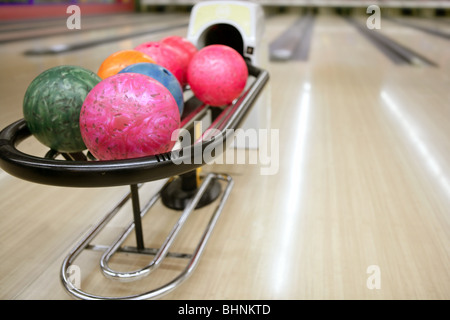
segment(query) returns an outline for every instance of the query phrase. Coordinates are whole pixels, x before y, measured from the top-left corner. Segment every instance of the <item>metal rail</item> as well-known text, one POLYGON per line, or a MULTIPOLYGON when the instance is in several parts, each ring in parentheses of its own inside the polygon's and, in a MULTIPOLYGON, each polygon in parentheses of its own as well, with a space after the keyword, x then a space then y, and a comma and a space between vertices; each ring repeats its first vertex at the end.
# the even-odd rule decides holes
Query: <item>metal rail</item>
MULTIPOLYGON (((124 296, 103 296, 87 292, 77 287, 70 281, 69 268, 83 251, 91 247, 91 242, 117 213, 129 197, 128 195, 109 213, 90 230, 87 234, 70 252, 65 259, 62 264, 60 276, 63 284, 69 294, 76 298, 86 300, 129 300, 156 299, 170 292, 187 280, 197 266, 203 252, 228 198, 234 183, 231 177, 225 174, 212 173, 207 176, 199 189, 188 205, 168 236, 161 247, 157 250, 147 250, 143 254, 152 254, 156 251, 155 257, 150 264, 140 270, 129 272, 118 272, 109 268, 107 264, 112 255, 118 251, 141 253, 134 248, 122 250, 118 250, 134 227, 134 222, 118 238, 111 246, 107 247, 101 261, 101 266, 104 273, 109 277, 126 281, 139 279, 147 275, 162 263, 163 259, 170 254, 169 250, 177 235, 184 223, 195 208, 198 202, 210 183, 216 178, 227 183, 226 187, 219 202, 208 223, 201 238, 192 254, 178 254, 179 257, 189 259, 186 264, 185 268, 173 279, 167 283, 161 286, 139 294, 124 296)), ((141 214, 143 217, 152 206, 159 199, 159 192, 155 196, 150 199, 141 214)))

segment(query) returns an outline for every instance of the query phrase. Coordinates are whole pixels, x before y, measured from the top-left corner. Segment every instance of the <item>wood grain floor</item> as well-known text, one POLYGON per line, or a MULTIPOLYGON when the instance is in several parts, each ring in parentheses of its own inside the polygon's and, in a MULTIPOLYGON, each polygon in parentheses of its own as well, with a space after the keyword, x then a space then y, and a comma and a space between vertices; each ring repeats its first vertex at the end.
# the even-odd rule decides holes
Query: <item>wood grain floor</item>
MULTIPOLYGON (((264 164, 218 164, 204 167, 203 172, 226 172, 234 178, 235 186, 198 267, 190 279, 162 299, 450 299, 450 293, 450 46, 448 41, 389 21, 383 21, 381 32, 414 49, 437 63, 438 67, 395 66, 352 26, 339 16, 319 15, 315 20, 310 56, 307 62, 269 62, 271 114, 270 128, 279 132, 279 141, 272 146, 275 175, 261 175, 264 164)), ((71 299, 60 283, 59 274, 62 260, 87 229, 102 217, 127 191, 127 186, 96 189, 62 188, 35 184, 20 180, 0 170, 0 299, 71 299)), ((123 29, 112 29, 9 43, 1 46, 0 81, 0 128, 22 117, 22 98, 28 84, 37 74, 54 65, 76 64, 95 71, 106 56, 119 49, 130 48, 144 41, 157 40, 169 34, 186 35, 186 29, 135 38, 60 55, 25 56, 21 53, 30 48, 111 35, 123 29)), ((151 276, 139 282, 119 283, 105 279, 99 272, 98 262, 101 252, 88 251, 79 259, 83 288, 102 294, 118 296, 140 291, 170 279, 183 267, 179 259, 169 259, 151 276)), ((157 246, 178 214, 159 205, 145 220, 145 244, 157 246)), ((212 207, 197 210, 173 247, 177 251, 190 251, 195 245, 200 231, 212 207)), ((295 14, 273 16, 266 21, 268 41, 274 39, 296 20, 295 14)), ((97 241, 108 243, 130 217, 130 208, 126 208, 97 241)), ((117 268, 133 268, 147 262, 145 258, 129 254, 120 254, 112 261, 117 268)), ((175 21, 188 20, 188 15, 173 15, 161 18, 149 16, 148 27, 175 21)), ((143 197, 150 197, 162 182, 158 181, 144 186, 143 197)), ((28 140, 23 148, 31 152, 45 152, 39 144, 28 140)))

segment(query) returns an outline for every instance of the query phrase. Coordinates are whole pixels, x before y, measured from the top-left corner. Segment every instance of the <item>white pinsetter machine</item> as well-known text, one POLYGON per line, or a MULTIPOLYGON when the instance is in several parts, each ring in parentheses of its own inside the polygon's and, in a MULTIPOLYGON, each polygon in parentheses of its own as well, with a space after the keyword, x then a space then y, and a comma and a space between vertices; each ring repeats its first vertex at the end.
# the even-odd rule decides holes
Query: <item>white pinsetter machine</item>
POLYGON ((218 108, 205 105, 193 96, 185 101, 185 109, 182 116, 182 128, 194 133, 195 123, 210 116, 208 128, 201 133, 200 139, 193 134, 191 141, 180 141, 172 152, 134 159, 107 161, 96 161, 88 151, 72 154, 61 154, 52 150, 41 156, 29 154, 18 146, 24 139, 33 139, 24 119, 12 123, 0 132, 0 167, 11 175, 35 183, 58 186, 92 188, 118 186, 129 186, 130 190, 98 223, 91 227, 68 254, 62 263, 60 276, 63 286, 72 297, 89 300, 108 299, 153 299, 161 297, 176 288, 191 275, 196 267, 220 215, 231 193, 233 181, 228 174, 210 173, 199 178, 198 169, 207 164, 205 160, 198 161, 198 153, 214 149, 216 157, 225 151, 227 142, 234 139, 234 130, 242 127, 256 129, 263 128, 268 102, 264 97, 269 76, 263 67, 266 59, 266 47, 264 43, 264 15, 261 7, 248 1, 204 1, 193 7, 187 36, 199 49, 210 44, 226 44, 240 52, 248 62, 249 78, 246 89, 232 104, 218 108), (193 251, 187 252, 173 252, 173 244, 193 212, 203 207, 212 208, 209 216, 204 216, 206 228, 200 230, 200 240, 192 244, 193 251), (145 247, 143 227, 144 218, 151 210, 153 214, 167 215, 167 211, 176 212, 176 222, 168 228, 166 237, 165 230, 160 244, 154 248, 145 247), (93 257, 90 252, 101 252, 99 272, 105 275, 108 285, 100 287, 127 293, 117 296, 104 292, 98 293, 98 283, 85 280, 86 272, 90 275, 94 270, 87 271, 79 266, 93 257), (125 210, 127 203, 131 204, 130 222, 111 240, 111 230, 117 230, 115 216, 125 210), (149 287, 142 282, 163 271, 161 267, 167 259, 177 259, 176 268, 172 265, 168 269, 171 275, 161 277, 164 281, 149 281, 149 287), (150 182, 160 184, 161 188, 151 194, 141 207, 142 192, 150 182), (122 260, 128 261, 131 270, 124 270, 123 263, 118 270, 113 269, 111 259, 118 256, 122 260), (128 291, 122 282, 128 282, 139 279, 139 285, 132 285, 128 291), (114 227, 105 229, 114 220, 114 227), (93 243, 107 240, 107 244, 93 243), (162 209, 154 204, 163 203, 162 209), (123 280, 117 282, 108 279, 123 280), (136 245, 129 245, 130 240, 136 245))

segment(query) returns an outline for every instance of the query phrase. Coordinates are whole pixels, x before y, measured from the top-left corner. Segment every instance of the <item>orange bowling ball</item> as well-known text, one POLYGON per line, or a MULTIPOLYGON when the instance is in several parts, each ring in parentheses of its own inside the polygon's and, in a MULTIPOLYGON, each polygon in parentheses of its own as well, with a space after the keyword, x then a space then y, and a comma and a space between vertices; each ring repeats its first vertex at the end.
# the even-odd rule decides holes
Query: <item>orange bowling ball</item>
POLYGON ((109 56, 104 60, 99 69, 97 73, 100 78, 105 79, 120 72, 121 70, 130 65, 142 62, 155 63, 153 59, 147 55, 139 51, 133 50, 122 50, 114 53, 109 56))

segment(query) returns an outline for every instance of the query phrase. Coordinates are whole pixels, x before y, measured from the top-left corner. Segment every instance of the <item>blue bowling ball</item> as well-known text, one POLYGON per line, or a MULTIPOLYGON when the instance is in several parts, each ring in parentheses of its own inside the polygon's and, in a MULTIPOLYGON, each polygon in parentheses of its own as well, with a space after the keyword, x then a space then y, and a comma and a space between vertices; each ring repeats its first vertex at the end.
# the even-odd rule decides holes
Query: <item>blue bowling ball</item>
POLYGON ((180 84, 176 77, 169 71, 165 68, 157 64, 153 63, 147 63, 138 63, 130 65, 121 70, 119 73, 137 73, 145 75, 150 77, 158 81, 166 87, 172 94, 178 106, 179 111, 181 116, 183 112, 184 108, 184 103, 183 92, 180 84))

